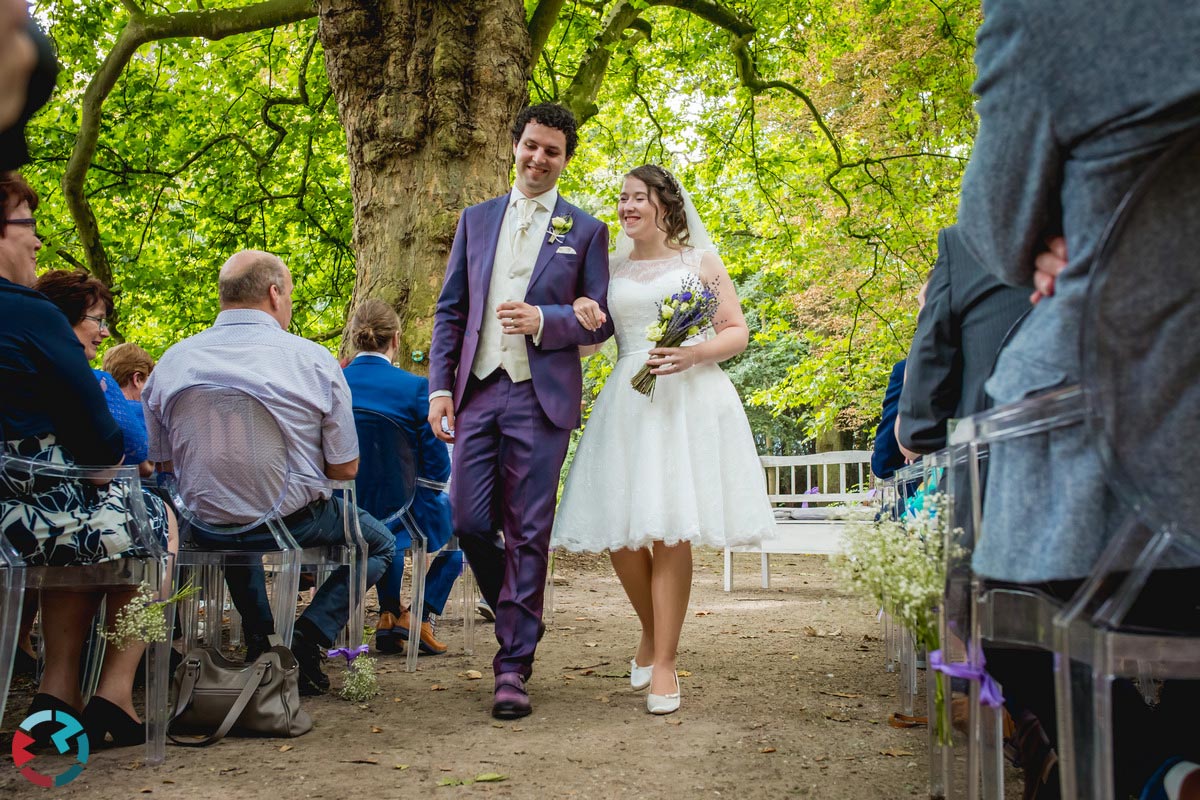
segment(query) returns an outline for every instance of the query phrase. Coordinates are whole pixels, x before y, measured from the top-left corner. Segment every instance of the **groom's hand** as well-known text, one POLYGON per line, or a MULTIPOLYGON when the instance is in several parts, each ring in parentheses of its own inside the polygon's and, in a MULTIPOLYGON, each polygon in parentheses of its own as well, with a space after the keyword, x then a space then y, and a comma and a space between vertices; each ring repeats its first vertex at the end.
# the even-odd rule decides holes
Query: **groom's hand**
POLYGON ((430 400, 429 407, 428 421, 436 437, 445 442, 454 444, 455 418, 452 397, 440 396, 430 400), (445 419, 448 430, 443 429, 443 419, 445 419))
POLYGON ((536 334, 541 323, 541 315, 535 306, 522 302, 509 301, 500 304, 496 309, 497 317, 501 323, 502 329, 505 334, 527 335, 532 336, 536 334))

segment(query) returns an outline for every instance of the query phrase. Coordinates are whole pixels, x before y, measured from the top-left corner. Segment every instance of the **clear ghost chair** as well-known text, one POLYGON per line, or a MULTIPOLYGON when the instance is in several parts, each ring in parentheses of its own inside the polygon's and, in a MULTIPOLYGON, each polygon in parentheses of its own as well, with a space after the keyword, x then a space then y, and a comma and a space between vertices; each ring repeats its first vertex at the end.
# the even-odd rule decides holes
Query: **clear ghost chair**
POLYGON ((170 400, 163 419, 175 473, 167 485, 180 516, 180 566, 191 568, 201 593, 181 604, 185 643, 188 648, 199 638, 201 615, 204 623, 203 637, 211 646, 220 647, 224 605, 224 570, 230 566, 273 570, 269 597, 276 633, 290 646, 296 611, 301 564, 346 569, 349 577, 349 619, 335 644, 354 647, 362 642, 367 549, 358 526, 353 481, 334 481, 294 470, 280 425, 262 402, 241 390, 203 383, 183 390, 170 400), (288 529, 279 510, 290 491, 338 493, 347 507, 343 520, 343 541, 337 545, 301 548, 288 529), (228 514, 222 512, 213 523, 214 511, 224 512, 232 498, 242 519, 227 524, 228 514), (196 540, 197 531, 224 544, 219 549, 196 540), (243 535, 253 533, 251 542, 243 541, 243 535))
MULTIPOLYGON (((367 409, 355 408, 354 415, 360 446, 360 463, 358 476, 359 500, 363 508, 378 519, 392 532, 403 530, 408 536, 412 567, 409 639, 406 658, 406 671, 415 672, 417 664, 421 622, 415 611, 423 607, 429 540, 410 511, 418 485, 438 491, 446 491, 448 484, 418 477, 418 457, 407 434, 395 421, 384 415, 367 409)), ((474 608, 467 608, 464 593, 464 646, 469 652, 473 647, 474 608)), ((465 593, 470 593, 471 572, 465 567, 462 575, 465 593)), ((452 538, 447 547, 457 548, 457 542, 452 538)))
MULTIPOLYGON (((58 464, 12 456, 0 445, 0 492, 17 497, 36 481, 73 481, 120 485, 122 489, 111 496, 123 499, 132 541, 142 549, 144 556, 132 556, 89 565, 67 566, 28 566, 4 537, 0 536, 0 637, 0 713, 2 718, 11 679, 11 667, 15 653, 25 589, 93 589, 98 591, 147 585, 153 594, 160 596, 173 584, 174 562, 153 533, 147 514, 137 467, 99 467, 58 464)), ((170 638, 147 645, 145 657, 147 676, 145 695, 146 763, 158 764, 164 761, 168 707, 170 638)), ((96 642, 84 682, 85 695, 94 687, 103 655, 103 641, 95 635, 96 642)), ((174 618, 172 605, 163 610, 165 621, 174 618)))
MULTIPOLYGON (((1059 644, 1057 686, 1060 756, 1076 768, 1063 771, 1064 798, 1115 799, 1120 765, 1113 747, 1113 688, 1117 678, 1133 679, 1148 701, 1154 700, 1158 681, 1200 681, 1200 616, 1196 601, 1200 561, 1200 494, 1195 491, 1191 450, 1200 431, 1200 274, 1195 245, 1200 235, 1200 128, 1185 134, 1148 169, 1125 198, 1106 231, 1093 272, 1082 335, 1083 377, 1089 422, 1114 492, 1128 511, 1087 582, 1056 620, 1059 644)), ((1188 713, 1171 706, 1178 684, 1166 683, 1157 714, 1188 713)), ((1195 707, 1190 707, 1189 736, 1195 741, 1195 707)))

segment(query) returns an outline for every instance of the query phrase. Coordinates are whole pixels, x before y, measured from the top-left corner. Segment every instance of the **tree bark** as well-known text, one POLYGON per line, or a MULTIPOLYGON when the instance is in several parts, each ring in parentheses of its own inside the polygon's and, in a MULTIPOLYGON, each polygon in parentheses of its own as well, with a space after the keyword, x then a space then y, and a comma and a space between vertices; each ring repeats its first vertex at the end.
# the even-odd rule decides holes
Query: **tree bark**
POLYGON ((451 3, 432 0, 319 0, 319 32, 347 143, 355 221, 354 244, 357 257, 357 279, 350 309, 368 297, 382 298, 401 314, 402 340, 398 361, 404 367, 424 373, 426 364, 412 360, 413 351, 429 352, 435 306, 461 209, 508 190, 511 160, 510 122, 528 99, 530 40, 520 0, 475 0, 451 3))

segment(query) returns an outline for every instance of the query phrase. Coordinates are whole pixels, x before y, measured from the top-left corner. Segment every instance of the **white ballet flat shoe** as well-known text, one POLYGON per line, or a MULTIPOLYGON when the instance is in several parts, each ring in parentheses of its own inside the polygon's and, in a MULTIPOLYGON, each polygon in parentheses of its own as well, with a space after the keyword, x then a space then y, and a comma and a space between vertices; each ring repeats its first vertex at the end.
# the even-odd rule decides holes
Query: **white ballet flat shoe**
POLYGON ((647 696, 647 709, 649 713, 657 715, 663 715, 672 713, 676 711, 680 708, 681 698, 681 692, 677 672, 675 676, 676 688, 676 692, 671 694, 661 695, 650 693, 647 696))
POLYGON ((652 666, 643 667, 638 665, 635 658, 630 661, 630 685, 633 690, 639 690, 647 688, 650 685, 652 673, 652 666))

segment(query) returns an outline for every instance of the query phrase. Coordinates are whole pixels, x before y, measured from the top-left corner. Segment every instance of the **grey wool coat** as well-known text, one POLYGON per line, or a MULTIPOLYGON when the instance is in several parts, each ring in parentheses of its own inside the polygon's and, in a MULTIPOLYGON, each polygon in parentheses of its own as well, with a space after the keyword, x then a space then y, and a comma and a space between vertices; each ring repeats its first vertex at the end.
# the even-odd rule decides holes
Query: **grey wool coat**
MULTIPOLYGON (((979 130, 963 183, 957 228, 978 259, 1006 283, 1031 287, 1035 260, 1050 235, 1065 235, 1069 264, 1058 278, 1054 296, 1038 304, 1003 351, 986 389, 998 404, 1012 402, 1047 388, 1080 380, 1080 333, 1090 268, 1106 224, 1137 177, 1182 133, 1200 123, 1200 1, 1186 0, 985 0, 976 53, 979 130)), ((1115 500, 1104 486, 1102 464, 1084 425, 1013 440, 992 448, 983 532, 974 555, 975 570, 987 577, 1022 582, 1085 577, 1114 532, 1119 516, 1115 500)))

